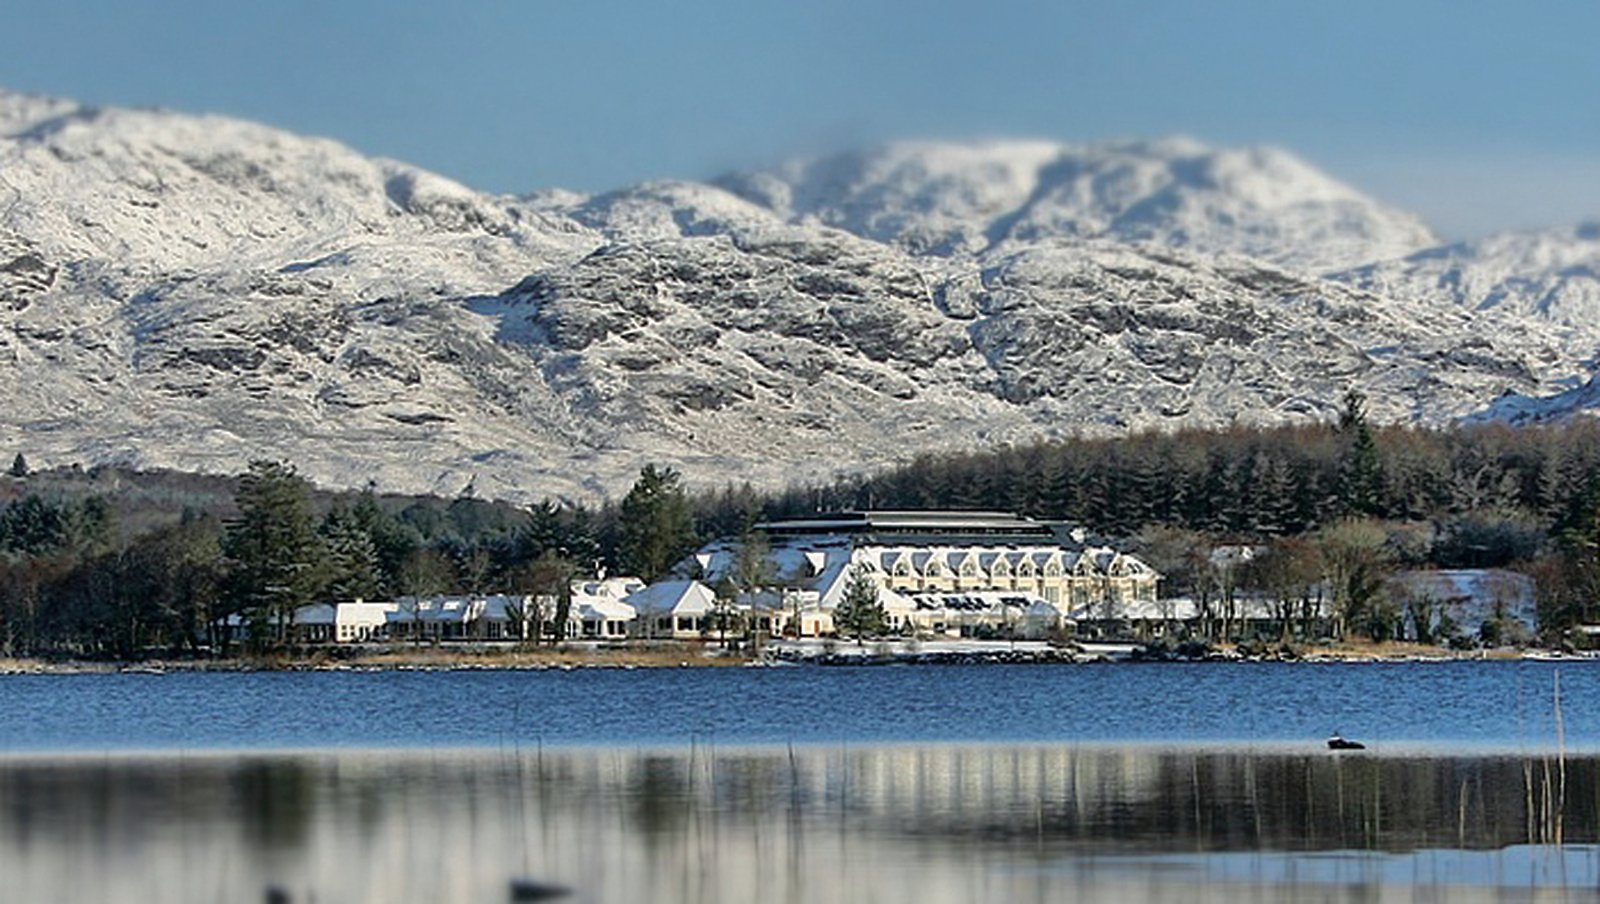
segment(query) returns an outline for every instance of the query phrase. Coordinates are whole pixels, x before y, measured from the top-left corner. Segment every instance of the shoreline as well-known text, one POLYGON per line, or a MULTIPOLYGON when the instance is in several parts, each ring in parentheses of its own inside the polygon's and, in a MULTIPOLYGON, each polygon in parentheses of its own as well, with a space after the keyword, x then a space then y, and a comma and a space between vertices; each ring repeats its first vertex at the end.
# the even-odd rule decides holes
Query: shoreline
POLYGON ((700 667, 721 668, 746 666, 752 662, 747 656, 720 651, 685 648, 590 649, 569 647, 520 650, 421 647, 398 649, 368 647, 220 658, 174 659, 160 658, 132 661, 61 660, 33 658, 0 658, 0 675, 37 674, 161 674, 169 672, 216 672, 220 673, 325 671, 344 672, 519 670, 524 671, 572 670, 587 668, 627 669, 700 667))
POLYGON ((1564 653, 1556 650, 1503 648, 1464 651, 1407 644, 1344 644, 1310 648, 1291 655, 1244 655, 1232 647, 1222 647, 1200 657, 1132 655, 1136 645, 1124 643, 1086 643, 1057 648, 1038 641, 936 641, 916 642, 778 641, 756 655, 690 643, 627 647, 575 645, 528 649, 452 647, 391 648, 387 647, 324 648, 301 652, 211 659, 161 658, 133 661, 108 661, 37 658, 0 658, 0 675, 161 674, 172 672, 274 672, 523 671, 684 668, 989 665, 1030 665, 1250 663, 1353 664, 1482 661, 1507 662, 1583 662, 1600 660, 1600 654, 1564 653))

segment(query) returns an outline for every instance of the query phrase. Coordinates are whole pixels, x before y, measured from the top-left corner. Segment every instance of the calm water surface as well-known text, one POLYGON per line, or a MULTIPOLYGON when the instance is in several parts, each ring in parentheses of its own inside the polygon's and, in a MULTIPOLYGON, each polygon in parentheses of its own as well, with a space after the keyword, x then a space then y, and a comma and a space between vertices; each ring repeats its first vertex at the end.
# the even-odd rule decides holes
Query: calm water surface
POLYGON ((1451 662, 1403 664, 1196 664, 1068 666, 966 666, 535 671, 211 673, 0 676, 0 750, 388 747, 428 748, 501 747, 509 744, 592 745, 756 744, 984 741, 1113 742, 1217 741, 1306 742, 1338 730, 1367 740, 1522 749, 1556 744, 1553 691, 1559 673, 1566 745, 1600 751, 1600 662, 1451 662))
POLYGON ((1397 665, 1220 665, 725 669, 607 671, 0 676, 0 902, 259 902, 276 892, 295 902, 508 902, 518 880, 561 885, 582 902, 1331 901, 1600 901, 1600 663, 1452 663, 1397 665), (1335 727, 1372 743, 1368 753, 1333 754, 1319 740, 1335 727), (1559 673, 1562 746, 1557 748, 1554 691, 1559 673))
POLYGON ((0 775, 0 900, 24 902, 205 902, 266 900, 269 888, 304 902, 505 902, 515 881, 532 880, 571 888, 566 900, 600 902, 1172 901, 1595 900, 1600 760, 1570 759, 1549 774, 1564 775, 1564 806, 1549 808, 1544 764, 1511 757, 1430 758, 1110 748, 919 745, 846 749, 642 751, 613 748, 535 752, 364 752, 11 758, 0 775), (1552 843, 1558 817, 1564 845, 1552 843))

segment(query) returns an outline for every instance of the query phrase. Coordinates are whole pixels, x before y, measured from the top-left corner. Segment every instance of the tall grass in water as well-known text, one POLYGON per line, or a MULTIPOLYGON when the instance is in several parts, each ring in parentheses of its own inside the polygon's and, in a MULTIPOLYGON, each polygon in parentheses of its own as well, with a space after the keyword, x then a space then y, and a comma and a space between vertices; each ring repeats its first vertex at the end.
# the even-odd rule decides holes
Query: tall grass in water
POLYGON ((1523 770, 1528 841, 1532 844, 1546 844, 1558 846, 1563 845, 1567 778, 1564 738, 1564 718, 1561 701, 1560 676, 1558 671, 1553 678, 1553 709, 1556 750, 1553 772, 1551 756, 1547 753, 1536 758, 1530 757, 1523 761, 1523 770))

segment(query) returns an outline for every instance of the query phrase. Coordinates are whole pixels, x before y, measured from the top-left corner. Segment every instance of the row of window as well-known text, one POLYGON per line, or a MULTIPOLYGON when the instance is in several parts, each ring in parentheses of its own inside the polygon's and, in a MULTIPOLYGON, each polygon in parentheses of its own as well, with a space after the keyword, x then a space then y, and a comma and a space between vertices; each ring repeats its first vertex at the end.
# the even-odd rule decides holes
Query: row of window
MULTIPOLYGON (((1042 575, 1046 577, 1059 577, 1063 575, 1061 563, 1054 561, 1048 562, 1040 569, 1030 562, 1024 561, 1015 570, 1015 577, 1032 578, 1042 575)), ((923 577, 947 577, 948 568, 935 559, 927 563, 919 574, 923 577)), ((910 562, 902 558, 892 566, 891 575, 895 577, 911 577, 919 575, 910 562)), ((955 572, 960 577, 978 577, 983 571, 971 560, 964 562, 955 572)), ((998 561, 987 575, 994 578, 1008 578, 1014 576, 1011 567, 1003 561, 998 561)), ((1138 577, 1144 575, 1140 569, 1119 565, 1113 567, 1109 577, 1138 577)), ((1074 568, 1070 574, 1074 577, 1096 578, 1107 576, 1092 567, 1074 568)))

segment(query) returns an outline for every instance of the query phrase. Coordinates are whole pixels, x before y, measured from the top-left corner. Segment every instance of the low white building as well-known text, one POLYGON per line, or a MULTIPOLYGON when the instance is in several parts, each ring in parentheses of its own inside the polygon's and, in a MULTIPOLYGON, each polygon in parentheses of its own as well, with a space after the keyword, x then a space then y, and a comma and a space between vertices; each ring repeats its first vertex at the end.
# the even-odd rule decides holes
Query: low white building
POLYGON ((472 598, 463 596, 437 596, 433 597, 403 597, 396 601, 395 610, 388 615, 388 635, 392 638, 433 641, 466 640, 475 609, 472 598))
POLYGON ((386 639, 390 613, 396 610, 397 604, 393 602, 369 602, 357 601, 335 604, 335 633, 331 639, 340 643, 362 643, 386 639))
POLYGON ((625 598, 646 588, 643 582, 633 578, 610 578, 601 580, 574 582, 566 636, 575 639, 623 640, 631 635, 639 611, 625 598))
POLYGON ((623 601, 633 607, 637 613, 634 636, 655 639, 697 639, 715 632, 712 617, 717 607, 715 595, 708 586, 694 580, 671 580, 655 583, 628 595, 623 601))
MULTIPOLYGON (((875 581, 892 633, 938 636, 1016 635, 1041 636, 1072 626, 1069 609, 1155 602, 1160 575, 1138 558, 1105 545, 1088 543, 1085 534, 1001 512, 843 512, 757 525, 767 536, 768 593, 787 600, 774 610, 775 631, 786 636, 825 636, 834 633, 833 615, 857 570, 875 581), (962 600, 949 606, 933 600, 962 600)), ((742 563, 738 542, 725 540, 706 545, 694 558, 693 567, 712 582, 735 573, 742 563)))
MULTIPOLYGON (((977 591, 962 593, 921 593, 905 595, 912 607, 908 617, 916 633, 922 635, 971 638, 978 637, 1028 639, 1045 639, 1072 627, 1073 623, 1054 605, 1031 595, 992 591, 977 591)), ((895 620, 894 611, 890 610, 891 625, 895 620)))
MULTIPOLYGON (((310 604, 296 609, 288 626, 290 639, 297 643, 359 643, 386 639, 390 617, 397 607, 395 602, 371 602, 357 600, 352 602, 310 604)), ((243 616, 236 614, 228 617, 226 625, 231 638, 237 642, 248 641, 250 624, 243 616)))

